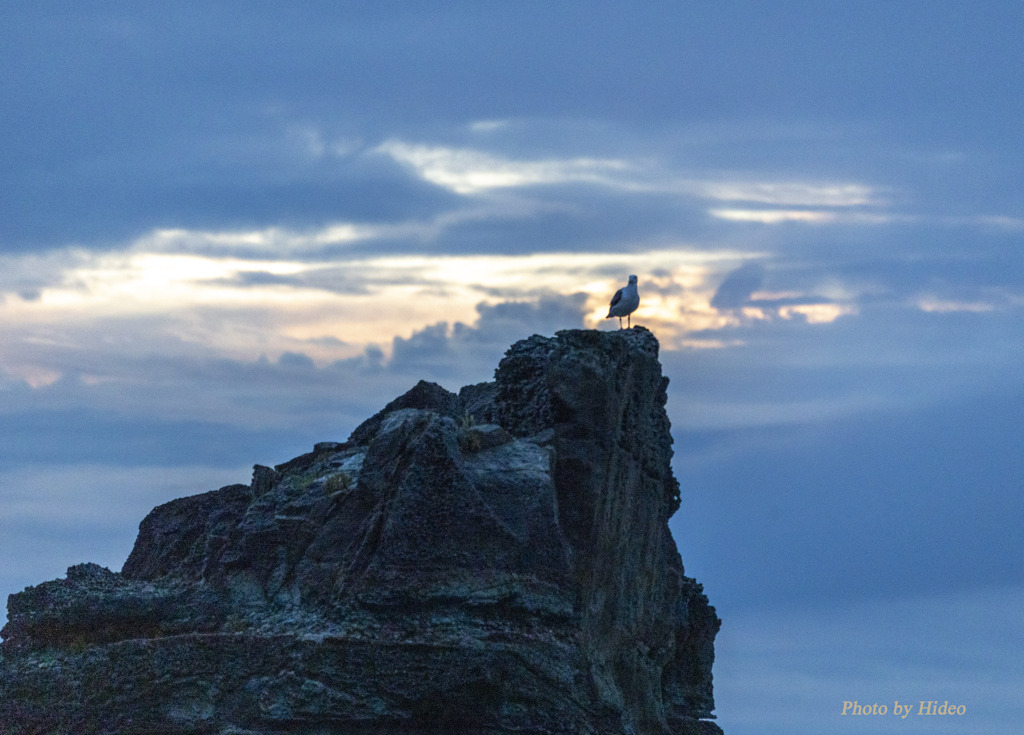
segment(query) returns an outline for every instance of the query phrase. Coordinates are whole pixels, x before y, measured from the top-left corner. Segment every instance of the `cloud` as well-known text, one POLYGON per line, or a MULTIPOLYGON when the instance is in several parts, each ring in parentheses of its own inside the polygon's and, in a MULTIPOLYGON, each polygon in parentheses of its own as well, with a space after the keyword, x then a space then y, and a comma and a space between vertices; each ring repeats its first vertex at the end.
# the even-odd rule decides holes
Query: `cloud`
POLYGON ((923 296, 918 302, 918 306, 922 311, 931 312, 946 312, 965 311, 978 313, 991 311, 996 308, 994 304, 986 302, 967 302, 944 299, 937 298, 933 296, 923 296))
POLYGON ((716 330, 691 334, 693 338, 718 338, 729 344, 718 349, 668 352, 663 358, 677 376, 678 389, 690 398, 690 408, 684 417, 686 425, 704 428, 779 425, 856 413, 858 404, 869 412, 885 406, 896 410, 983 390, 988 383, 1006 387, 1015 361, 1024 357, 1021 345, 1012 343, 1017 312, 924 312, 912 306, 867 303, 855 314, 830 322, 813 324, 803 319, 749 319, 733 321, 716 330))
POLYGON ((740 308, 750 301, 752 295, 761 288, 764 279, 765 271, 764 266, 758 263, 747 263, 728 273, 715 292, 710 304, 715 308, 726 309, 740 308))
POLYGON ((438 323, 416 331, 409 338, 395 337, 391 357, 387 365, 388 370, 413 375, 424 372, 452 381, 479 382, 488 379, 509 345, 532 334, 552 334, 559 329, 582 328, 587 294, 579 293, 568 296, 549 294, 529 302, 521 301, 477 305, 478 319, 474 325, 438 323))
POLYGON ((306 354, 286 351, 280 355, 277 361, 278 365, 289 370, 302 371, 309 371, 315 369, 315 362, 306 354))
POLYGON ((412 144, 390 139, 377 147, 376 151, 413 168, 424 180, 463 195, 472 195, 490 190, 573 182, 607 184, 616 181, 608 174, 626 169, 628 164, 620 160, 588 158, 533 160, 512 160, 476 150, 412 144))
POLYGON ((506 128, 510 125, 510 121, 506 120, 478 120, 473 122, 469 126, 470 130, 477 133, 489 133, 506 128))
POLYGON ((763 37, 725 11, 599 11, 580 29, 575 5, 509 10, 454 9, 438 14, 396 8, 254 12, 247 31, 227 33, 234 5, 201 14, 139 10, 127 17, 109 9, 93 9, 56 21, 40 11, 23 10, 4 32, 5 47, 18 50, 0 70, 11 91, 2 128, 4 171, 0 244, 12 249, 65 247, 70 241, 106 249, 155 227, 219 230, 285 226, 300 230, 335 221, 382 223, 429 218, 473 192, 508 192, 550 182, 585 183, 646 193, 672 190, 725 211, 808 213, 876 209, 928 192, 925 214, 956 203, 959 215, 1020 221, 1012 196, 1017 155, 1008 126, 1021 103, 1003 93, 1016 52, 998 30, 999 11, 968 23, 986 28, 987 52, 964 48, 971 75, 943 74, 940 25, 886 17, 864 10, 843 13, 842 25, 864 32, 827 35, 836 65, 820 65, 821 34, 807 32, 835 19, 776 10, 758 17, 774 32, 763 37), (925 64, 876 29, 893 25, 934 63, 925 64), (974 100, 955 109, 941 104, 948 99, 974 100), (723 54, 734 62, 724 65, 707 62, 723 54), (394 54, 395 43, 416 54, 394 54), (60 58, 43 51, 64 48, 60 58))
MULTIPOLYGON (((854 314, 858 311, 856 301, 845 292, 843 301, 813 294, 802 293, 798 291, 778 292, 763 292, 766 269, 760 262, 749 262, 726 274, 710 301, 710 306, 734 317, 726 324, 731 327, 752 319, 801 319, 809 324, 819 324, 830 323, 843 316, 854 314)), ((833 285, 829 290, 844 292, 833 285)))
POLYGON ((826 207, 849 207, 869 205, 877 206, 886 203, 874 187, 859 183, 835 182, 768 181, 749 180, 718 181, 711 180, 691 183, 694 191, 704 197, 714 200, 769 204, 781 206, 796 205, 826 207))
MULTIPOLYGON (((840 221, 865 224, 892 221, 889 213, 850 210, 884 207, 888 202, 877 187, 854 182, 747 179, 721 179, 719 172, 707 171, 703 179, 688 178, 685 173, 668 168, 656 158, 636 158, 584 156, 568 158, 512 158, 481 150, 388 140, 373 150, 411 168, 423 179, 461 195, 474 195, 489 191, 573 183, 593 184, 627 194, 666 195, 734 204, 730 208, 714 207, 706 210, 710 216, 724 220, 773 224, 786 222, 829 223, 840 221), (750 208, 750 204, 772 204, 772 209, 750 208)), ((487 130, 500 130, 506 125, 497 125, 487 130)))
POLYGON ((3 382, 5 400, 0 419, 7 426, 0 452, 10 462, 29 462, 49 455, 54 444, 67 444, 80 461, 94 455, 129 462, 170 461, 170 455, 195 456, 185 445, 197 441, 214 453, 228 453, 228 448, 282 441, 286 431, 300 431, 305 435, 338 430, 345 432, 421 378, 444 381, 450 389, 489 379, 501 356, 511 343, 532 334, 582 326, 588 296, 543 293, 523 301, 476 304, 474 322, 440 322, 414 329, 409 336, 379 334, 380 343, 350 343, 328 334, 292 340, 271 358, 265 355, 244 359, 220 356, 218 347, 168 338, 163 318, 136 319, 119 334, 103 323, 98 332, 107 343, 89 348, 76 327, 54 335, 54 344, 23 344, 24 358, 45 366, 65 366, 62 372, 34 389, 16 379, 3 382), (75 355, 75 371, 66 368, 69 353, 75 355), (158 438, 165 433, 175 438, 162 444, 158 438), (335 359, 313 359, 319 355, 342 355, 335 359), (95 428, 76 439, 89 424, 95 428), (210 439, 220 431, 224 441, 210 439))
POLYGON ((837 219, 833 212, 821 211, 782 209, 767 210, 763 209, 723 209, 717 208, 708 210, 710 216, 726 220, 741 222, 751 222, 763 224, 777 224, 791 222, 795 222, 815 224, 833 222, 837 219))
MULTIPOLYGON (((643 275, 647 295, 638 315, 671 339, 694 326, 711 327, 699 305, 716 263, 732 263, 743 255, 725 249, 710 255, 683 244, 645 252, 538 252, 530 254, 407 254, 336 251, 296 253, 288 246, 288 232, 201 233, 161 231, 142 237, 124 250, 95 253, 77 249, 49 252, 44 259, 9 255, 10 273, 0 273, 0 290, 19 287, 25 273, 39 267, 40 298, 26 302, 9 291, 1 308, 5 317, 0 331, 7 342, 0 367, 38 386, 70 373, 93 381, 136 381, 128 368, 134 356, 151 365, 162 358, 173 364, 180 358, 250 360, 265 352, 274 359, 286 352, 305 353, 320 365, 352 357, 369 344, 393 344, 392 339, 438 321, 470 323, 481 315, 477 305, 495 306, 503 301, 530 301, 556 294, 587 293, 587 326, 601 326, 607 301, 627 273, 650 269, 651 279, 643 275), (214 246, 215 250, 187 252, 196 241, 214 246), (236 252, 238 242, 258 249, 236 252), (272 242, 283 242, 279 253, 272 252, 272 242)), ((546 310, 538 315, 537 332, 559 323, 545 320, 546 310)))

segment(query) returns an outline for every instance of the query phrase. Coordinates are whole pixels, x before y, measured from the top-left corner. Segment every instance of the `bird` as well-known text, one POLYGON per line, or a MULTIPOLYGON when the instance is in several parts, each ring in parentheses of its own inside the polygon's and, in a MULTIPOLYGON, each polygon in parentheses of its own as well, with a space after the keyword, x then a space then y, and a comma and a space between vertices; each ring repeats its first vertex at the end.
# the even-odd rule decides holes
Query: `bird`
POLYGON ((629 328, 631 328, 630 314, 637 309, 640 299, 637 289, 637 275, 630 275, 626 286, 617 290, 611 300, 609 310, 606 318, 618 317, 621 330, 621 317, 626 315, 629 328))

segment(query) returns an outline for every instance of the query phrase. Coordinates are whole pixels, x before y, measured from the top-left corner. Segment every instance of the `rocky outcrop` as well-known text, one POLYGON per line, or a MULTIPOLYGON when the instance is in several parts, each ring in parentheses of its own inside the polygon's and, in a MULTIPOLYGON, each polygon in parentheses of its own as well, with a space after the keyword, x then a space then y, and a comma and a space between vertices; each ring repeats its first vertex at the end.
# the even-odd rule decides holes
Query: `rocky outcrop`
POLYGON ((615 332, 571 331, 525 340, 511 347, 491 383, 468 386, 457 395, 424 381, 357 428, 346 443, 319 443, 312 452, 273 468, 256 466, 251 483, 172 501, 153 510, 142 523, 136 545, 119 574, 88 563, 70 568, 67 577, 11 595, 0 653, 0 732, 37 733, 626 733, 719 734, 711 718, 713 642, 720 623, 697 582, 687 577, 666 522, 679 506, 679 490, 670 468, 671 444, 657 340, 639 327, 615 332))

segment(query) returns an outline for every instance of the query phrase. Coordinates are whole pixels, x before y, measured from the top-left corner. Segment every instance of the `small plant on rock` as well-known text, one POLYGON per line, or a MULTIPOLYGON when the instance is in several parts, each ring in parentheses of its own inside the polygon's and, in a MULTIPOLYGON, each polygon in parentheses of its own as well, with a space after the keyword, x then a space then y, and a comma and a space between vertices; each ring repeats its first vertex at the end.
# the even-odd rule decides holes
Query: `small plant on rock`
POLYGON ((354 484, 350 475, 346 472, 340 472, 327 478, 323 486, 325 494, 330 498, 334 498, 351 490, 354 484))

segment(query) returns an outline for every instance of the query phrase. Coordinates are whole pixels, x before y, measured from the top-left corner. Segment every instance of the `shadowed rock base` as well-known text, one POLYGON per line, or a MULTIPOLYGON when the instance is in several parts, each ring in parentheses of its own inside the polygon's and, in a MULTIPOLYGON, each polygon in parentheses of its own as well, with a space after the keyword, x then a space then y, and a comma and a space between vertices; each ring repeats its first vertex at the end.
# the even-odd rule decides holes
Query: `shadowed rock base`
POLYGON ((615 332, 569 331, 514 344, 500 364, 494 382, 466 387, 457 395, 424 381, 361 425, 345 443, 327 442, 276 468, 256 466, 252 482, 162 504, 143 520, 134 549, 119 574, 89 563, 69 568, 67 577, 10 596, 0 652, 0 733, 309 733, 620 733, 713 735, 712 648, 720 623, 698 584, 685 574, 666 522, 679 506, 679 490, 670 468, 671 444, 657 340, 639 327, 615 332))

